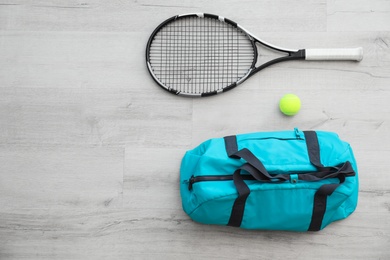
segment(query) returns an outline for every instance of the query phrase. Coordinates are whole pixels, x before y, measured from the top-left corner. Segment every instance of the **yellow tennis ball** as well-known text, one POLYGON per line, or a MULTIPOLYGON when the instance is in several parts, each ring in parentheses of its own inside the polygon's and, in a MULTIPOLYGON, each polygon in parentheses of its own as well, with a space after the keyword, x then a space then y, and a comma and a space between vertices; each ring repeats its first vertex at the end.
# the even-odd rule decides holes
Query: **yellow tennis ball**
POLYGON ((293 94, 286 94, 280 99, 279 106, 281 112, 286 115, 291 116, 292 116, 298 113, 301 107, 301 102, 298 96, 297 96, 293 94))

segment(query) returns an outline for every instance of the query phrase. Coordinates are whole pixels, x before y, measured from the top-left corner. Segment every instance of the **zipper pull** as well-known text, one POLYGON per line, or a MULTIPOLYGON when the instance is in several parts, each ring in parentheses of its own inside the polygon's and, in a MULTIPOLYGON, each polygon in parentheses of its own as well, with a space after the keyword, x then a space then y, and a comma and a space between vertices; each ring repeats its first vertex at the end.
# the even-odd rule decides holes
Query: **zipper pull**
POLYGON ((193 184, 195 181, 195 177, 193 176, 191 176, 188 183, 188 188, 191 192, 193 184))
POLYGON ((303 140, 303 139, 300 132, 298 128, 294 128, 294 131, 297 139, 303 140))

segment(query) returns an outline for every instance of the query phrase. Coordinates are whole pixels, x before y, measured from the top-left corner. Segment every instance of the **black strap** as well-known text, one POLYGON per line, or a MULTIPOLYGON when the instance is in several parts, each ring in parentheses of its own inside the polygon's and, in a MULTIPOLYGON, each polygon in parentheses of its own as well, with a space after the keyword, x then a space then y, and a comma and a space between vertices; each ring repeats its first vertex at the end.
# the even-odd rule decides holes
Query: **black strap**
POLYGON ((315 131, 303 131, 305 136, 306 143, 309 157, 311 163, 319 169, 324 168, 324 167, 321 162, 320 157, 320 151, 318 139, 317 135, 315 131))
MULTIPOLYGON (((326 211, 327 203, 327 199, 345 180, 345 176, 354 176, 355 174, 351 164, 347 161, 339 167, 326 167, 321 163, 320 154, 320 148, 316 131, 304 131, 305 138, 309 157, 311 163, 319 170, 320 174, 325 174, 326 178, 339 178, 340 182, 333 184, 325 184, 320 187, 316 192, 314 197, 313 206, 313 210, 312 215, 311 222, 308 229, 310 231, 319 231, 321 228, 323 219, 326 211), (327 174, 330 170, 333 173, 327 174)), ((307 177, 310 175, 302 176, 303 177, 307 177)), ((317 181, 318 175, 315 178, 317 181)), ((308 179, 312 178, 311 175, 308 179)))
POLYGON ((250 190, 246 183, 245 183, 243 178, 241 174, 241 170, 245 170, 250 173, 254 171, 256 171, 252 166, 246 163, 234 172, 233 177, 234 184, 239 194, 233 205, 229 221, 227 225, 229 226, 240 227, 243 217, 245 209, 246 201, 250 193, 250 190))
POLYGON ((257 181, 284 181, 289 179, 291 177, 288 175, 279 175, 271 176, 265 168, 261 161, 249 150, 245 148, 239 151, 237 145, 236 136, 228 136, 224 138, 226 150, 229 157, 239 159, 241 158, 247 161, 247 163, 243 164, 240 168, 235 171, 233 175, 233 181, 236 188, 238 192, 238 196, 233 205, 232 210, 229 221, 227 225, 229 226, 240 227, 241 225, 245 209, 246 201, 250 194, 250 190, 248 186, 244 181, 240 171, 244 170, 254 177, 257 181))
POLYGON ((313 210, 311 222, 309 226, 308 231, 318 231, 321 229, 322 221, 326 211, 327 199, 340 184, 325 184, 320 187, 315 194, 314 199, 313 210))
POLYGON ((235 135, 231 135, 233 136, 228 136, 224 137, 225 145, 225 147, 228 157, 234 158, 238 158, 233 156, 238 150, 237 142, 236 137, 235 135))
POLYGON ((239 150, 237 145, 236 136, 228 136, 224 137, 225 145, 226 150, 229 157, 238 159, 242 158, 249 164, 254 167, 258 171, 252 171, 251 175, 258 181, 285 181, 290 179, 290 176, 286 174, 270 175, 266 169, 263 164, 251 151, 246 148, 239 150))
POLYGON ((353 169, 351 164, 347 161, 339 170, 337 175, 333 177, 339 178, 340 182, 332 184, 325 184, 320 187, 316 192, 314 197, 313 206, 313 210, 312 215, 311 222, 309 226, 308 231, 317 231, 321 230, 322 222, 326 211, 327 203, 327 198, 344 182, 346 177, 355 176, 355 172, 353 169))
POLYGON ((303 173, 298 175, 298 179, 300 180, 307 181, 317 181, 326 179, 331 178, 337 178, 340 176, 347 176, 345 177, 351 176, 355 176, 355 173, 351 164, 348 160, 346 162, 334 167, 329 167, 329 170, 320 171, 308 173, 303 173))

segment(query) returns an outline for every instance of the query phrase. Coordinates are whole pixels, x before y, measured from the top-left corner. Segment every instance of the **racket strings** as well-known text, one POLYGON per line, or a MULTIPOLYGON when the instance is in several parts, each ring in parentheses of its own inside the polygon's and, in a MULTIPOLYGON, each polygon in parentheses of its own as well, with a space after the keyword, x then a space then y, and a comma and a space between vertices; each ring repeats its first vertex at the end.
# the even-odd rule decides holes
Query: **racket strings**
POLYGON ((254 52, 252 44, 246 35, 242 32, 229 24, 215 19, 207 18, 189 17, 177 20, 164 26, 155 36, 150 48, 150 63, 153 69, 153 72, 160 82, 170 89, 186 93, 194 94, 218 91, 236 82, 246 75, 251 67, 254 59, 254 52))

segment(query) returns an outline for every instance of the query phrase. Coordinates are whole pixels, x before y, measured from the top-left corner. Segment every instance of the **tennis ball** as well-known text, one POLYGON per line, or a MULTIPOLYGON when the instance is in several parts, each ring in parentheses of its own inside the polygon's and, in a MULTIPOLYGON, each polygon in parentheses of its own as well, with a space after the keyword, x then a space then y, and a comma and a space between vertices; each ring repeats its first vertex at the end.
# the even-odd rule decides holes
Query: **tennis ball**
POLYGON ((298 113, 301 107, 301 102, 298 96, 297 96, 293 94, 286 94, 280 99, 279 106, 281 112, 286 115, 291 116, 292 116, 298 113))

